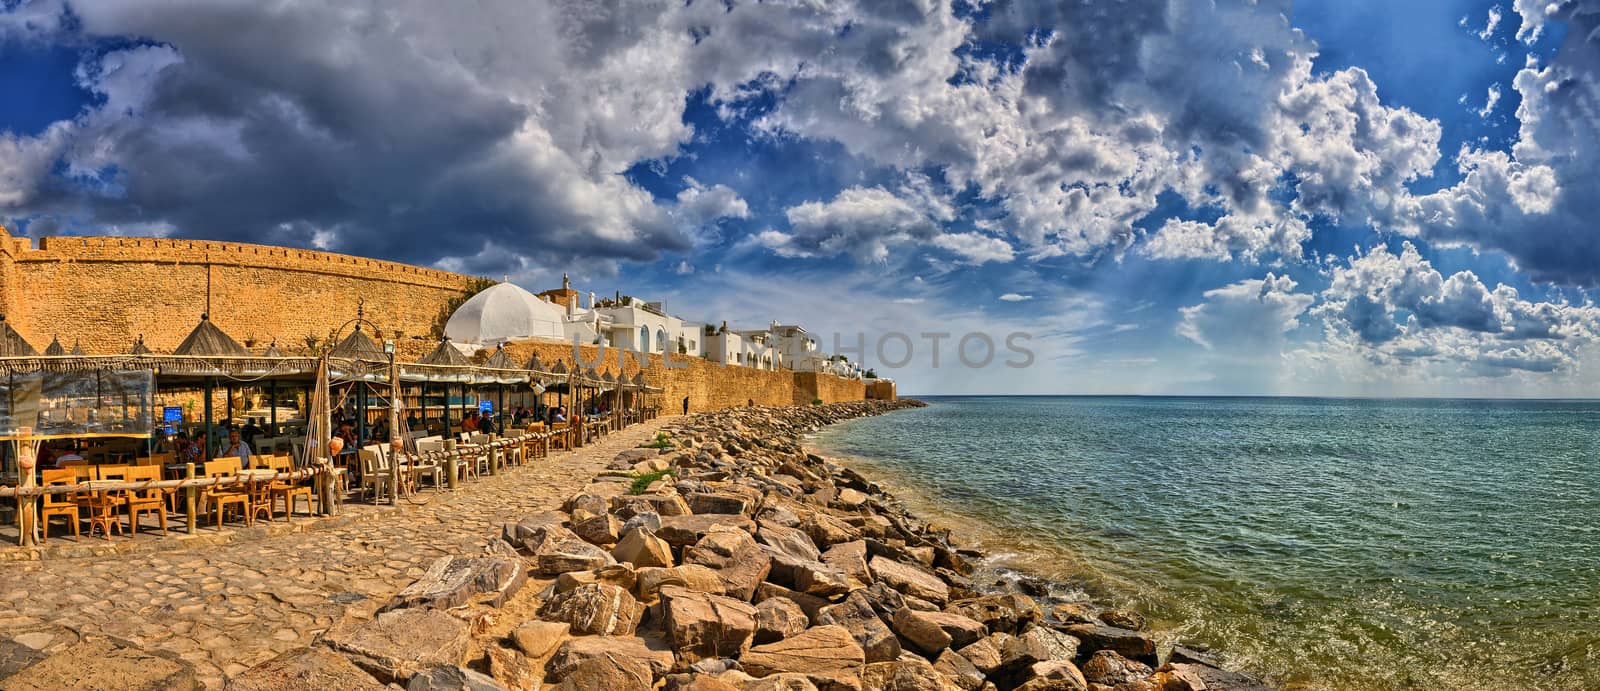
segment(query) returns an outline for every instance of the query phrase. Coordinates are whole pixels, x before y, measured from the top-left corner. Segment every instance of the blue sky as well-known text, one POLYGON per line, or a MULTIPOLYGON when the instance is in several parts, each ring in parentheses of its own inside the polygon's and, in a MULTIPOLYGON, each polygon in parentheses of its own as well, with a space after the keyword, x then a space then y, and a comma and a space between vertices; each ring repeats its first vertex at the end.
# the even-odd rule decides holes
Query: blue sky
POLYGON ((1600 3, 1587 0, 1261 2, 1146 0, 1117 5, 1000 1, 607 3, 484 3, 465 13, 428 3, 264 3, 157 0, 139 5, 3 0, 0 20, 0 222, 22 234, 152 234, 318 247, 515 280, 538 291, 570 272, 579 288, 661 298, 683 318, 751 327, 773 320, 802 324, 917 393, 969 392, 1429 396, 1594 396, 1600 316, 1591 292, 1600 275, 1595 74, 1600 3), (984 366, 964 366, 952 348, 965 337, 974 362, 992 342, 999 352, 984 366))

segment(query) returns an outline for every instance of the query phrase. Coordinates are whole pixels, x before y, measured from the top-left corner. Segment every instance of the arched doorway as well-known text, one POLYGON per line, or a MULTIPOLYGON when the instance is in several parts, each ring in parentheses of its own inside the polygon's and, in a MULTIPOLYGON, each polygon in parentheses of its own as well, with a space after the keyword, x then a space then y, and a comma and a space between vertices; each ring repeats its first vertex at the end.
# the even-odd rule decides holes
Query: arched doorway
POLYGON ((639 348, 640 352, 650 352, 650 332, 647 326, 641 326, 639 333, 639 348))

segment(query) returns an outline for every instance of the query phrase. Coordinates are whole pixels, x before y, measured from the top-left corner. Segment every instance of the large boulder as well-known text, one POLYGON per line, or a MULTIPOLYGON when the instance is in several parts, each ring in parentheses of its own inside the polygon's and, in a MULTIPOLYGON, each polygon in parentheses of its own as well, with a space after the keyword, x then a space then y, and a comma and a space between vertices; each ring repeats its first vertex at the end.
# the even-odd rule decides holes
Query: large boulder
POLYGON ((752 503, 746 498, 730 492, 698 492, 686 495, 685 499, 693 514, 697 515, 710 514, 750 514, 752 503))
POLYGON ((1268 691, 1273 688, 1260 680, 1247 675, 1198 664, 1180 663, 1164 665, 1156 675, 1161 691, 1268 691))
POLYGON ((955 691, 954 687, 926 661, 911 656, 905 659, 886 662, 869 663, 864 666, 861 675, 862 691, 955 691))
POLYGON ((1087 691, 1088 685, 1080 671, 1071 661, 1055 660, 1035 663, 1028 667, 1020 684, 1015 687, 1017 691, 1087 691))
POLYGON ((800 530, 771 523, 761 523, 755 536, 758 543, 771 547, 770 551, 804 561, 819 561, 821 557, 820 552, 810 537, 800 530))
POLYGON ((869 662, 891 661, 900 657, 901 647, 893 632, 880 618, 861 591, 852 592, 842 603, 821 607, 815 620, 820 624, 839 626, 849 631, 863 650, 865 660, 869 662))
POLYGON ((755 633, 757 609, 747 603, 722 596, 696 592, 669 585, 661 590, 664 627, 681 663, 692 663, 706 658, 737 657, 747 650, 755 633))
POLYGON ((1065 627, 1064 631, 1082 642, 1082 648, 1087 652, 1097 652, 1101 650, 1113 650, 1124 657, 1153 665, 1157 663, 1155 642, 1148 634, 1116 627, 1088 624, 1078 624, 1065 627))
POLYGON ((1038 621, 1041 616, 1040 609, 1032 598, 1022 594, 1006 593, 953 601, 945 607, 945 611, 961 615, 980 622, 992 632, 1017 633, 1038 621))
POLYGON ((525 584, 528 575, 521 558, 477 557, 440 557, 433 562, 421 578, 404 588, 385 606, 385 610, 409 607, 431 607, 439 609, 449 609, 467 604, 479 595, 490 594, 489 605, 499 606, 525 584))
POLYGON ((1087 682, 1109 686, 1114 686, 1139 680, 1149 676, 1154 671, 1148 666, 1136 661, 1130 660, 1111 650, 1101 650, 1096 653, 1079 668, 1087 682))
POLYGON ((904 594, 941 606, 949 601, 949 588, 944 582, 931 572, 921 567, 885 558, 881 556, 874 556, 869 563, 869 568, 875 578, 884 582, 904 594))
POLYGON ((570 625, 572 633, 582 635, 625 635, 633 633, 643 610, 628 591, 617 586, 604 584, 588 584, 554 596, 539 609, 539 616, 546 621, 564 622, 570 625))
POLYGON ((349 659, 384 683, 405 681, 417 672, 439 666, 456 666, 465 662, 471 637, 468 623, 441 610, 421 608, 404 608, 378 614, 374 619, 364 622, 348 621, 329 632, 324 639, 332 648, 345 654, 349 659))
POLYGON ((635 662, 644 665, 646 672, 644 678, 647 683, 668 673, 674 666, 673 652, 659 640, 628 636, 583 636, 564 641, 546 665, 546 669, 552 679, 560 679, 569 675, 588 660, 599 659, 635 662))
POLYGON ((694 564, 684 564, 668 568, 652 567, 640 569, 634 592, 639 602, 650 603, 656 602, 661 588, 668 586, 675 586, 698 592, 720 595, 726 594, 721 580, 715 571, 702 565, 694 564))
POLYGON ((586 584, 603 584, 614 585, 631 591, 635 586, 638 574, 631 564, 623 563, 604 566, 592 570, 561 573, 556 579, 555 593, 563 593, 586 584))
POLYGON ((843 574, 846 583, 851 589, 866 588, 872 585, 873 579, 867 563, 867 550, 865 541, 858 540, 835 544, 822 553, 820 561, 843 574))
POLYGON ((1010 674, 1020 674, 1036 663, 1073 660, 1077 656, 1079 649, 1079 640, 1046 627, 1035 627, 1022 634, 1008 638, 1001 647, 1002 670, 1010 674))
POLYGON ((760 583, 766 578, 771 568, 771 560, 749 533, 736 529, 720 529, 708 533, 701 540, 685 550, 683 563, 701 565, 716 571, 723 584, 726 596, 745 601, 749 601, 760 583))
POLYGON ((983 685, 986 680, 986 676, 964 657, 954 650, 945 650, 937 659, 934 664, 934 668, 949 683, 965 691, 978 691, 983 685))
POLYGON ((815 544, 824 549, 838 543, 853 541, 862 537, 858 529, 841 520, 817 511, 811 513, 802 522, 799 527, 810 536, 815 544))
POLYGON ((924 612, 902 607, 895 615, 892 621, 894 630, 928 656, 936 658, 942 650, 952 646, 959 648, 969 645, 985 637, 988 633, 982 624, 961 615, 943 612, 924 612))
POLYGON ((405 686, 406 691, 507 691, 507 688, 491 677, 475 671, 456 666, 447 666, 418 672, 412 676, 405 686))
POLYGON ((753 642, 759 644, 774 642, 802 632, 810 625, 809 618, 801 607, 792 600, 781 597, 773 597, 760 601, 756 606, 756 629, 753 642))
POLYGON ((533 559, 536 570, 541 576, 555 576, 565 572, 590 570, 617 563, 608 552, 573 535, 571 539, 547 540, 535 550, 533 559))
POLYGON ((782 673, 794 673, 802 675, 821 691, 860 691, 860 672, 865 660, 864 653, 851 634, 844 627, 824 625, 812 628, 795 636, 773 643, 753 647, 739 659, 746 673, 759 678, 782 673))
POLYGON ((611 556, 619 562, 628 562, 639 568, 650 567, 673 567, 672 547, 645 527, 639 527, 627 532, 611 551, 611 556))
POLYGON ((502 539, 513 546, 529 553, 535 553, 547 543, 568 540, 582 540, 577 535, 563 526, 558 518, 559 514, 542 514, 514 524, 505 524, 502 529, 502 539))
POLYGON ((660 519, 660 529, 655 531, 657 535, 675 547, 684 547, 693 545, 718 528, 731 528, 741 530, 747 533, 754 533, 757 525, 746 516, 726 514, 706 514, 704 515, 669 516, 663 515, 660 519))
POLYGON ((811 560, 792 556, 768 545, 760 545, 771 559, 771 567, 768 580, 794 590, 825 598, 847 592, 851 589, 843 572, 816 560, 811 560))
POLYGON ((1002 667, 1004 660, 1004 646, 1012 638, 1009 634, 996 633, 958 650, 959 653, 985 675, 993 674, 1002 667))
POLYGON ((582 539, 596 545, 603 546, 616 543, 622 534, 622 522, 615 516, 609 513, 603 513, 596 515, 592 515, 582 520, 575 520, 571 530, 582 539))
POLYGON ((753 601, 759 603, 772 598, 782 598, 790 600, 799 605, 808 618, 815 620, 822 608, 830 604, 826 599, 811 595, 797 592, 779 585, 768 582, 762 582, 757 588, 753 601))
POLYGON ((609 691, 650 691, 654 684, 654 677, 649 666, 637 660, 611 657, 595 657, 586 659, 563 674, 553 677, 560 680, 551 688, 557 691, 592 691, 598 689, 609 691))
POLYGON ((530 658, 544 658, 554 651, 559 644, 565 640, 570 630, 570 625, 563 622, 554 622, 532 619, 525 622, 512 631, 511 637, 517 648, 530 658))

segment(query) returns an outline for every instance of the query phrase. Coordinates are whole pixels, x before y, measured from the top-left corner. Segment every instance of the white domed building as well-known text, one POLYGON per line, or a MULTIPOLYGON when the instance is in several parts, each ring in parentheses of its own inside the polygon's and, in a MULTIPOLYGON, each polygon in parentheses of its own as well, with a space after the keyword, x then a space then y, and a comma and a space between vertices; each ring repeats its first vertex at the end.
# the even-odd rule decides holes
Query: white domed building
POLYGON ((530 339, 544 339, 563 340, 565 336, 564 325, 567 320, 564 309, 542 299, 514 284, 502 282, 480 292, 469 299, 450 316, 445 327, 445 336, 457 343, 469 343, 483 347, 530 339))

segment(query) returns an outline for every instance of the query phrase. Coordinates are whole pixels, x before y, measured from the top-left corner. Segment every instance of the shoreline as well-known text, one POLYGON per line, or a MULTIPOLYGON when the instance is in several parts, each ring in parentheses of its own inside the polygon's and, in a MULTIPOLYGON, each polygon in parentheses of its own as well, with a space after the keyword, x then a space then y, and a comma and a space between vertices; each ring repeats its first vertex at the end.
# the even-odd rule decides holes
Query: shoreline
POLYGON ((925 405, 917 401, 859 401, 826 405, 731 409, 695 415, 664 426, 658 447, 626 450, 560 507, 528 516, 511 516, 480 553, 442 557, 373 616, 341 621, 311 647, 291 652, 237 675, 229 688, 274 688, 272 680, 366 689, 395 682, 411 688, 510 688, 881 691, 930 688, 951 690, 1244 691, 1273 688, 1259 679, 1223 669, 1202 650, 1158 644, 1140 613, 1051 598, 1047 581, 1026 576, 989 583, 982 567, 990 555, 952 543, 949 530, 927 522, 876 483, 844 465, 805 449, 805 436, 835 422, 925 405))

